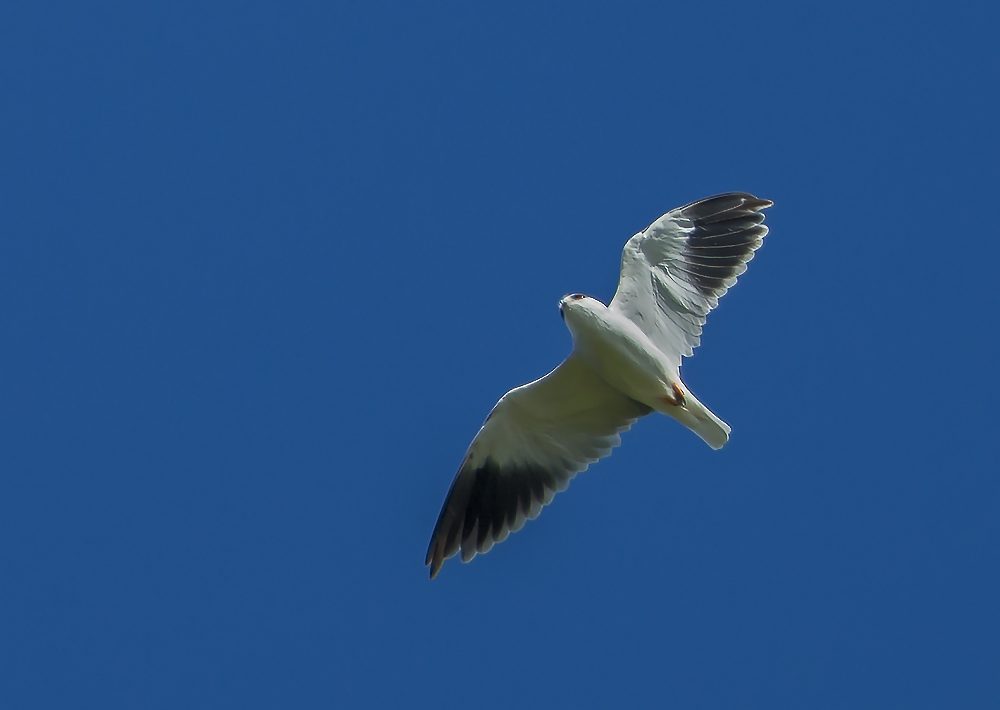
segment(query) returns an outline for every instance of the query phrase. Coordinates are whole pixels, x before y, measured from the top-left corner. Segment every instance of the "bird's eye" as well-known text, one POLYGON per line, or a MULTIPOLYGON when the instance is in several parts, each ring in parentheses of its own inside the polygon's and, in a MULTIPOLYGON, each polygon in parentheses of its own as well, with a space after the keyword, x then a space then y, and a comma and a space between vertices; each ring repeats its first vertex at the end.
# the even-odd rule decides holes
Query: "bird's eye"
POLYGON ((579 300, 583 298, 584 296, 581 294, 573 294, 572 298, 574 299, 572 300, 579 300))

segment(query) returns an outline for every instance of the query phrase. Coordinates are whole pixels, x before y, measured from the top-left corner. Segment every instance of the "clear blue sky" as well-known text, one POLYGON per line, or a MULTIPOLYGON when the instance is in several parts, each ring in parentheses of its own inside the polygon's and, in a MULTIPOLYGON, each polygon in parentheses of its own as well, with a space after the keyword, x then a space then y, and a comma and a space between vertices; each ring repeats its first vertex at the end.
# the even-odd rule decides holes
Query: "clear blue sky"
POLYGON ((993 3, 564 3, 36 3, 6 4, 0 14, 0 700, 3 708, 987 707, 1000 705, 1000 463, 997 456, 1000 60, 993 3), (614 455, 583 474, 535 522, 468 566, 451 560, 432 583, 421 563, 439 507, 466 447, 499 395, 550 370, 571 348, 555 305, 568 292, 611 298, 623 242, 670 207, 733 189, 773 199, 766 245, 708 322, 702 346, 683 368, 690 389, 734 428, 729 446, 717 453, 664 416, 641 420, 614 455))

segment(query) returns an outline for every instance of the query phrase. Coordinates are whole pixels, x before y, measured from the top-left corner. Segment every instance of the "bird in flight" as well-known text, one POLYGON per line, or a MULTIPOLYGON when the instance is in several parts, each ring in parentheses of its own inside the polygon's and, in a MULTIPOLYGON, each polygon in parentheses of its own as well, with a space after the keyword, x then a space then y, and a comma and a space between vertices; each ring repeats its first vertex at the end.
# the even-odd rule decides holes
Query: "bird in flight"
POLYGON ((496 404, 472 442, 451 485, 433 531, 425 562, 433 579, 446 559, 460 553, 463 563, 487 551, 535 517, 572 478, 620 444, 620 433, 629 429, 636 420, 654 411, 673 417, 717 450, 727 442, 731 428, 694 397, 679 376, 681 361, 697 348, 707 315, 743 272, 767 233, 762 211, 773 202, 738 192, 712 196, 668 212, 624 244, 618 289, 609 306, 582 294, 566 295, 559 303, 560 314, 573 337, 573 352, 546 376, 507 392, 496 404))

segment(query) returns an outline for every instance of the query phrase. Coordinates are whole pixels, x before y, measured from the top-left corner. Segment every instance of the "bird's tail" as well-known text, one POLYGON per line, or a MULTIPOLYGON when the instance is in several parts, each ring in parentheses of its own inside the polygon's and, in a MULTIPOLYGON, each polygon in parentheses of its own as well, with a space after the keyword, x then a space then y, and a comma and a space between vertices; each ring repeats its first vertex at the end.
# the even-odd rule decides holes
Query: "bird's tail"
POLYGON ((713 449, 719 449, 727 443, 732 428, 720 419, 696 398, 685 388, 681 399, 682 403, 677 405, 666 399, 662 405, 657 407, 657 410, 674 418, 695 433, 713 449))

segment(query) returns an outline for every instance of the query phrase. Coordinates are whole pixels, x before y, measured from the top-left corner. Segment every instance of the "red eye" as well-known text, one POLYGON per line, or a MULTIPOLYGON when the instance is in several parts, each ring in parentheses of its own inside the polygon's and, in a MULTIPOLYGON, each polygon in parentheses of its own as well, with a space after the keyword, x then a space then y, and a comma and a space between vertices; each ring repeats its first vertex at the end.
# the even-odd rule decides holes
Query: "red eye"
POLYGON ((584 296, 581 294, 575 294, 572 296, 573 300, 579 300, 583 298, 584 296))

